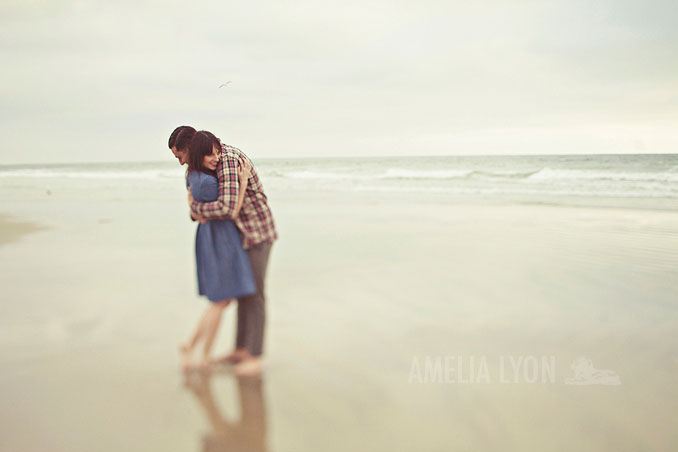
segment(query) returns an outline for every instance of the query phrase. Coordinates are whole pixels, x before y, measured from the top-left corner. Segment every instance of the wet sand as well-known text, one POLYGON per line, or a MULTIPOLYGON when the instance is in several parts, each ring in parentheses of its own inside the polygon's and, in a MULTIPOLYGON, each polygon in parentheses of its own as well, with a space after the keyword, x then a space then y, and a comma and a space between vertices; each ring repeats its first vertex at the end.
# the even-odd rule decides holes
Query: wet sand
MULTIPOLYGON (((238 380, 225 368, 208 375, 182 375, 176 347, 193 326, 206 302, 196 296, 193 254, 194 225, 188 221, 181 186, 167 191, 102 193, 60 192, 49 198, 3 198, 6 214, 50 228, 0 247, 0 281, 4 292, 0 312, 0 384, 2 389, 0 450, 124 450, 379 451, 523 450, 673 450, 678 443, 675 427, 678 316, 674 299, 678 283, 678 214, 668 211, 447 202, 380 195, 270 192, 282 239, 273 248, 268 281, 269 302, 265 374, 261 380, 238 380), (581 356, 589 357, 596 369, 609 370, 620 378, 620 385, 569 385, 565 380, 577 377, 570 364, 581 356), (554 359, 552 378, 531 383, 529 367, 514 369, 510 362, 532 362, 530 357, 554 359), (413 372, 413 364, 453 357, 444 376, 413 372), (485 359, 489 381, 469 378, 485 359)), ((229 308, 216 348, 227 351, 233 343, 234 309, 229 308)))
POLYGON ((31 222, 16 221, 16 220, 7 215, 0 215, 0 246, 17 241, 24 236, 45 229, 39 225, 31 222))

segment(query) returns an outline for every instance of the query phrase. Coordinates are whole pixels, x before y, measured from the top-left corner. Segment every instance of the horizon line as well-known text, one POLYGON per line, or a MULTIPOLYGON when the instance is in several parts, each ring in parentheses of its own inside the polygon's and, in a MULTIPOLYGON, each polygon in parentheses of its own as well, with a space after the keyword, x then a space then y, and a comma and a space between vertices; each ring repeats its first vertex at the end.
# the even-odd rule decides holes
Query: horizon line
MULTIPOLYGON (((274 160, 333 159, 362 159, 399 158, 424 158, 459 157, 546 157, 569 156, 678 156, 676 152, 668 153, 579 153, 545 154, 446 154, 420 155, 390 155, 368 156, 345 155, 339 156, 303 156, 281 157, 266 157, 252 158, 259 161, 274 160)), ((174 157, 160 160, 142 160, 88 161, 32 162, 0 164, 0 167, 35 165, 75 165, 98 164, 133 163, 160 163, 172 161, 174 157)))

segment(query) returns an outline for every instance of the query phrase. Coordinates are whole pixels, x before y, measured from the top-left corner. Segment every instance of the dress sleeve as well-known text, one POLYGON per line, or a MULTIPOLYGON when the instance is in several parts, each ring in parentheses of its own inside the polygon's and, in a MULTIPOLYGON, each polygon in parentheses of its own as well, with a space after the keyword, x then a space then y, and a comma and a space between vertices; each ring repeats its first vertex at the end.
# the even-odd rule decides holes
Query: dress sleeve
POLYGON ((214 194, 217 193, 218 188, 218 184, 217 179, 212 177, 208 177, 204 175, 201 175, 199 189, 199 199, 203 200, 210 199, 214 199, 214 194))

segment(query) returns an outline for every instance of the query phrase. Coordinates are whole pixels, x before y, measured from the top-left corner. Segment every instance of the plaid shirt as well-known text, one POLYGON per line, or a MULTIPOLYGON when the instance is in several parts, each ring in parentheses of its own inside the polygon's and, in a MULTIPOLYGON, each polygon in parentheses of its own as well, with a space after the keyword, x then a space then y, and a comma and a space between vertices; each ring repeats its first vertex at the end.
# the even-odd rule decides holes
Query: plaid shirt
POLYGON ((243 248, 248 249, 257 244, 264 242, 273 242, 278 238, 271 211, 256 171, 250 159, 240 150, 234 147, 222 144, 222 155, 216 169, 219 186, 219 192, 217 200, 212 202, 201 202, 193 201, 190 208, 194 213, 208 219, 226 219, 233 220, 240 231, 243 238, 243 248), (233 218, 239 186, 239 179, 237 173, 238 163, 241 159, 249 162, 252 167, 251 173, 242 207, 237 218, 233 218))

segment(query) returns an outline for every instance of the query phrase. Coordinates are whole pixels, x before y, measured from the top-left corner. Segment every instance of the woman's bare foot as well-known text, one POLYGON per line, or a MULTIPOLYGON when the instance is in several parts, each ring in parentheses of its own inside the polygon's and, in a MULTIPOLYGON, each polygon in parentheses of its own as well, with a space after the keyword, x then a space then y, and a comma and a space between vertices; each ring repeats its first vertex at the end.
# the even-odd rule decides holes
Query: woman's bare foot
POLYGON ((199 370, 204 371, 209 369, 213 363, 213 361, 207 356, 203 355, 199 362, 198 361, 198 366, 197 366, 199 370))
POLYGON ((208 380, 209 376, 199 372, 189 372, 184 375, 184 387, 194 393, 198 396, 202 396, 208 392, 208 380))
POLYGON ((229 354, 215 360, 215 363, 224 364, 236 364, 250 357, 249 352, 245 349, 236 349, 229 354))
POLYGON ((179 348, 181 356, 182 362, 182 369, 185 371, 190 370, 192 366, 191 363, 191 354, 192 350, 188 344, 182 343, 179 348))
POLYGON ((255 357, 249 356, 249 357, 239 362, 234 368, 234 374, 237 376, 256 376, 261 374, 262 368, 262 363, 260 357, 255 357))

